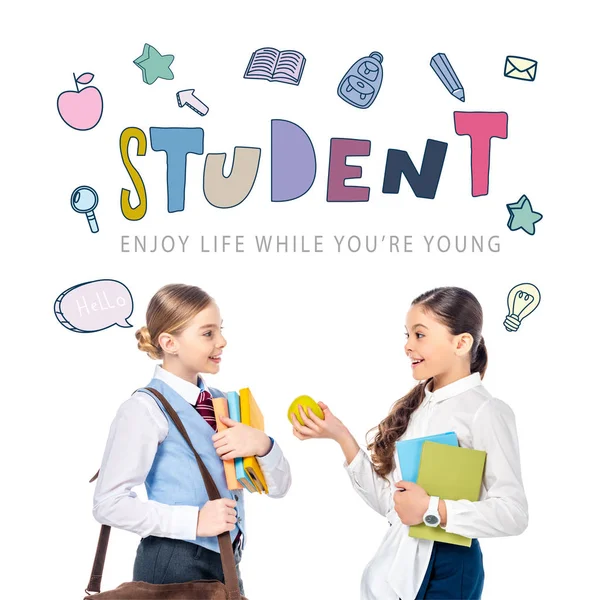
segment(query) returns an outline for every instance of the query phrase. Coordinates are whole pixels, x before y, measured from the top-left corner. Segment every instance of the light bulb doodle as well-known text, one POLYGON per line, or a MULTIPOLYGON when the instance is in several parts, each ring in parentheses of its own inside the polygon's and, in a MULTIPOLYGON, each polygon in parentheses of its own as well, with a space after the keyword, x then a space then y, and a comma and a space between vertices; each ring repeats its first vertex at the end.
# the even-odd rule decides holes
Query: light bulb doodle
POLYGON ((541 295, 537 287, 530 283, 522 283, 512 288, 508 295, 508 314, 503 324, 507 330, 513 332, 518 330, 521 324, 522 320, 532 313, 539 304, 541 299, 541 295))
POLYGON ((90 228, 93 233, 97 233, 99 230, 94 211, 98 204, 98 196, 96 192, 93 188, 86 186, 78 186, 73 192, 71 198, 71 207, 77 212, 86 215, 90 228))

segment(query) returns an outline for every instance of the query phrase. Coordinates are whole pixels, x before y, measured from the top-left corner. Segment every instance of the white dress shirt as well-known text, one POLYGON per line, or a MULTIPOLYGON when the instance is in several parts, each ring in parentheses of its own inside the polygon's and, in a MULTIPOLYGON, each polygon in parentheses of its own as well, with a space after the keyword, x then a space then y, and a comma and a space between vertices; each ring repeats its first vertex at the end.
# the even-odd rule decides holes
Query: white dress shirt
MULTIPOLYGON (((143 484, 151 468, 159 444, 166 438, 169 429, 168 420, 152 397, 145 392, 136 392, 121 405, 111 426, 94 494, 93 516, 101 523, 131 531, 145 537, 151 535, 186 540, 195 538, 196 534, 199 506, 169 505, 150 500, 143 502, 131 488, 143 484)), ((257 459, 267 483, 270 497, 281 498, 286 494, 291 484, 291 475, 289 465, 276 440, 269 453, 257 459)), ((200 391, 199 387, 169 372, 157 364, 154 377, 163 381, 190 403, 195 404, 200 391)))
MULTIPOLYGON (((482 384, 480 374, 476 372, 443 387, 432 393, 425 386, 425 396, 421 405, 414 411, 402 440, 453 431, 457 434, 459 446, 487 451, 487 455, 479 502, 445 500, 447 519, 445 531, 473 538, 519 535, 528 526, 528 506, 522 482, 519 449, 514 413, 506 403, 491 396, 482 384)), ((414 600, 428 568, 434 541, 409 537, 409 527, 401 522, 394 508, 395 483, 402 478, 398 458, 395 451, 395 470, 388 475, 390 485, 375 472, 368 454, 362 448, 349 465, 344 465, 354 488, 369 506, 389 520, 392 525, 388 529, 377 552, 364 570, 361 583, 361 600, 414 600)))

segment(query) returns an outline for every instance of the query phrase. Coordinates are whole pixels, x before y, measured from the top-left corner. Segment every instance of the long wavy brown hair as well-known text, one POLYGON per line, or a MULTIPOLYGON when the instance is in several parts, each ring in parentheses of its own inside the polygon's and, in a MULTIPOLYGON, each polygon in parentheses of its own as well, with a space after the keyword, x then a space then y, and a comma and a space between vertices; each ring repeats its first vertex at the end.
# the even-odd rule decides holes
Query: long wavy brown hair
MULTIPOLYGON (((471 373, 479 372, 482 379, 487 368, 488 358, 485 342, 482 335, 483 319, 483 311, 477 299, 471 292, 459 287, 439 287, 424 293, 413 300, 411 306, 418 305, 427 311, 431 311, 436 318, 447 327, 452 335, 467 333, 471 334, 474 340, 472 348, 470 369, 471 373)), ((412 414, 421 404, 424 398, 425 384, 430 384, 431 391, 433 378, 420 382, 405 395, 394 403, 387 417, 376 427, 370 430, 367 435, 376 432, 374 439, 368 444, 375 470, 380 476, 385 477, 395 469, 394 455, 395 444, 406 431, 412 414)))

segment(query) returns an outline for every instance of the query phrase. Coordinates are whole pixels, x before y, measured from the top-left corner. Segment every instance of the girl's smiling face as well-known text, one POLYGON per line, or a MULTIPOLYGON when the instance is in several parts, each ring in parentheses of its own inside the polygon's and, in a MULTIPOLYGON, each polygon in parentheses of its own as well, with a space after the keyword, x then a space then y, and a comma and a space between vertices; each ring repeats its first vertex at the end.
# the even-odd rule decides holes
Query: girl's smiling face
MULTIPOLYGON (((453 336, 445 325, 438 321, 435 315, 429 310, 424 311, 422 305, 412 305, 407 314, 405 329, 406 342, 404 347, 406 355, 410 358, 413 377, 417 380, 426 380, 434 376, 436 382, 441 380, 445 381, 451 379, 454 372, 459 372, 462 365, 461 358, 464 354, 463 350, 468 340, 461 346, 460 339, 463 335, 471 337, 467 334, 453 336)), ((432 388, 436 390, 436 384, 432 388)))
POLYGON ((167 358, 171 357, 177 364, 170 370, 192 382, 198 373, 206 373, 215 374, 219 372, 222 352, 227 343, 222 334, 222 322, 219 309, 215 302, 211 302, 208 306, 195 315, 180 333, 174 335, 165 333, 160 336, 167 358))

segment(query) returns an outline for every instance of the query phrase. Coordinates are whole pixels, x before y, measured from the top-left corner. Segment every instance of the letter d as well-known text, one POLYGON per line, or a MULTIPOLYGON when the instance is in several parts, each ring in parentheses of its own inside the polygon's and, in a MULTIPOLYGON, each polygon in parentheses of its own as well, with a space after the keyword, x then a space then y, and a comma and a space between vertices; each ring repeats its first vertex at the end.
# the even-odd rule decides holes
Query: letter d
POLYGON ((279 202, 293 200, 303 196, 311 187, 316 177, 316 159, 313 145, 309 137, 303 129, 291 121, 274 119, 271 122, 271 202, 279 202))

